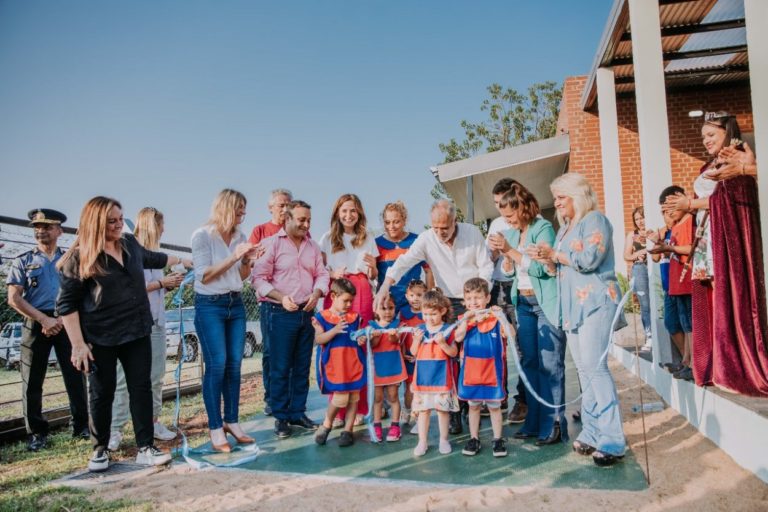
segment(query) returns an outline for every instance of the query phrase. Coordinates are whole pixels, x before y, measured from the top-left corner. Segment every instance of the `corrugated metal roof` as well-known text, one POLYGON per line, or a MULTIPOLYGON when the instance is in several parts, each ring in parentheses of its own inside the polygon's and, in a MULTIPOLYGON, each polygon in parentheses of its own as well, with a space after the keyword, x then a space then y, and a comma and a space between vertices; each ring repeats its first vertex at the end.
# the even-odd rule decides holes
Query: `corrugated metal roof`
MULTIPOLYGON (((702 56, 665 61, 665 72, 678 74, 690 71, 691 76, 667 76, 667 86, 721 83, 748 80, 748 73, 742 68, 749 63, 746 52, 702 56), (701 73, 700 70, 710 70, 723 67, 723 74, 701 73), (738 64, 740 69, 728 68, 738 64)), ((660 26, 662 30, 675 27, 689 27, 693 29, 698 25, 744 19, 744 0, 693 0, 688 2, 664 4, 660 6, 660 26)), ((631 40, 622 40, 630 31, 627 0, 616 0, 601 41, 594 65, 582 97, 582 107, 588 109, 595 105, 596 99, 595 74, 598 67, 608 65, 616 59, 633 57, 631 40)), ((678 52, 701 51, 746 46, 746 28, 740 27, 699 33, 666 35, 662 37, 662 49, 666 55, 678 52)), ((617 84, 617 93, 634 91, 634 84, 625 80, 634 75, 633 64, 613 65, 615 76, 626 81, 617 84)))
POLYGON ((746 28, 738 28, 711 32, 694 34, 690 35, 685 43, 677 48, 681 51, 690 51, 715 48, 719 48, 746 44, 746 28))
POLYGON ((700 0, 696 1, 668 4, 660 6, 660 26, 665 27, 691 25, 700 23, 703 19, 719 0, 700 0))
POLYGON ((737 54, 731 53, 733 54, 718 55, 705 57, 686 59, 671 61, 665 66, 665 72, 692 71, 707 69, 717 68, 726 66, 737 54))
POLYGON ((713 22, 744 18, 745 14, 744 4, 743 0, 719 0, 706 15, 702 21, 704 23, 709 23, 713 22))

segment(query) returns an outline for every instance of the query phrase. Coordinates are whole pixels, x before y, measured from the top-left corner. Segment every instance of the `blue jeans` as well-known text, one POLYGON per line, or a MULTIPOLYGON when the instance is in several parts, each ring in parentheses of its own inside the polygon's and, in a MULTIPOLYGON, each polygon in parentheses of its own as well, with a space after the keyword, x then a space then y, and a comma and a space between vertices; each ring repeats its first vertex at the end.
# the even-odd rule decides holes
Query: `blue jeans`
POLYGON ((651 319, 649 289, 649 277, 647 264, 634 263, 632 269, 632 275, 635 280, 635 291, 641 293, 636 293, 640 305, 641 319, 646 337, 651 336, 651 319))
POLYGON ((265 404, 271 407, 270 400, 270 364, 269 325, 270 303, 262 300, 259 304, 259 318, 262 337, 262 375, 264 391, 264 398, 265 404))
POLYGON ((582 430, 577 439, 605 453, 618 456, 623 455, 626 449, 626 440, 623 433, 621 416, 615 384, 608 368, 607 358, 598 365, 599 359, 609 343, 611 325, 616 308, 615 304, 610 303, 601 307, 586 318, 577 330, 567 332, 567 339, 578 373, 580 383, 583 391, 581 411, 582 421, 582 430))
MULTIPOLYGON (((516 309, 518 325, 517 340, 520 348, 522 368, 535 392, 548 402, 555 404, 563 404, 565 396, 565 351, 566 337, 564 332, 549 322, 535 296, 527 296, 519 295, 516 309)), ((554 423, 559 421, 562 439, 567 441, 567 425, 564 414, 565 406, 555 409, 542 405, 526 390, 526 400, 528 411, 521 431, 545 439, 553 433, 554 423)))
POLYGON ((306 404, 309 387, 309 379, 315 333, 311 323, 313 312, 298 311, 290 312, 284 309, 281 305, 270 303, 269 323, 270 351, 270 388, 269 393, 273 415, 277 420, 300 420, 306 411, 306 404))
POLYGON ((222 397, 224 405, 223 421, 230 423, 238 423, 241 376, 241 366, 244 348, 246 324, 245 309, 240 294, 227 294, 209 295, 195 294, 195 318, 194 322, 204 360, 203 397, 208 417, 209 429, 217 429, 223 427, 221 407, 222 397))

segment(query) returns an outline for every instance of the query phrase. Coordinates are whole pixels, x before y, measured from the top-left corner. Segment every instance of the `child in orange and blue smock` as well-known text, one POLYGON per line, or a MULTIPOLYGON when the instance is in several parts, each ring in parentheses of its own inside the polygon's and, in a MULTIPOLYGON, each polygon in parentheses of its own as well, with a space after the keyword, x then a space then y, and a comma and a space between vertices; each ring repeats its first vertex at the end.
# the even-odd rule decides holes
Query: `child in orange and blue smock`
POLYGON ((458 397, 462 400, 477 402, 496 401, 500 402, 505 398, 504 383, 504 370, 505 348, 504 337, 501 324, 496 317, 490 316, 480 322, 474 322, 467 326, 467 332, 463 341, 460 355, 461 365, 458 381, 458 397))
MULTIPOLYGON (((414 394, 412 406, 414 411, 426 411, 434 409, 438 411, 455 412, 459 410, 459 406, 456 393, 454 373, 454 367, 451 357, 436 343, 428 340, 438 333, 430 333, 424 324, 417 327, 424 332, 424 341, 419 346, 416 357, 414 374, 411 389, 414 394)), ((447 345, 455 343, 451 325, 445 324, 438 330, 445 336, 447 345)))
MULTIPOLYGON (((395 385, 405 381, 408 377, 399 338, 396 334, 394 341, 389 334, 382 334, 378 339, 378 343, 373 347, 374 365, 375 372, 374 377, 374 383, 376 387, 382 386, 395 385)), ((376 321, 371 321, 368 326, 375 330, 385 330, 397 329, 399 325, 399 321, 395 319, 386 326, 382 326, 376 321)))
MULTIPOLYGON (((413 312, 410 305, 406 305, 401 308, 399 314, 399 325, 402 327, 416 327, 423 325, 423 321, 421 312, 413 312)), ((408 333, 403 339, 402 347, 407 375, 407 381, 410 385, 412 381, 415 366, 413 360, 413 356, 410 352, 410 346, 412 342, 412 334, 408 333)))
MULTIPOLYGON (((339 333, 327 344, 319 346, 316 353, 316 364, 317 380, 321 393, 325 394, 354 392, 362 389, 366 382, 365 354, 357 342, 351 338, 350 334, 358 329, 360 324, 360 316, 356 313, 346 313, 347 332, 339 333)), ((315 314, 315 319, 326 332, 331 329, 340 321, 340 317, 328 310, 324 310, 315 314)))

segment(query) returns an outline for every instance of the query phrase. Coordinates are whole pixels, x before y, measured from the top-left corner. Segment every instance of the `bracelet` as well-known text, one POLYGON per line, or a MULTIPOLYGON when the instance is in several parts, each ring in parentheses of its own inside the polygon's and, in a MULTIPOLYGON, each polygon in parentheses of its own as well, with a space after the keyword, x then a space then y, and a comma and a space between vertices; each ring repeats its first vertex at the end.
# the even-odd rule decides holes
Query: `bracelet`
POLYGON ((158 290, 162 290, 164 287, 162 280, 158 280, 156 281, 159 286, 158 290))

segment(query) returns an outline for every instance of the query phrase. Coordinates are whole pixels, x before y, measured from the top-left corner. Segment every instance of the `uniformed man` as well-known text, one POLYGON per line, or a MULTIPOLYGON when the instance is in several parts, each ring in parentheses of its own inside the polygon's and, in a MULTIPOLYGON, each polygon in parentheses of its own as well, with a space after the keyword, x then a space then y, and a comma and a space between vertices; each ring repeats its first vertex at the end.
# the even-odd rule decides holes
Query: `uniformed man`
POLYGON ((61 320, 54 311, 56 298, 59 290, 59 274, 55 264, 64 252, 56 244, 62 232, 61 224, 66 221, 66 216, 58 211, 47 209, 34 209, 27 214, 38 246, 18 256, 13 262, 6 281, 8 288, 8 304, 25 317, 21 346, 21 364, 23 411, 28 435, 28 450, 37 451, 46 447, 49 425, 42 413, 43 382, 45 378, 51 349, 54 348, 69 399, 75 438, 89 439, 88 418, 85 381, 82 374, 71 363, 71 346, 61 320))

